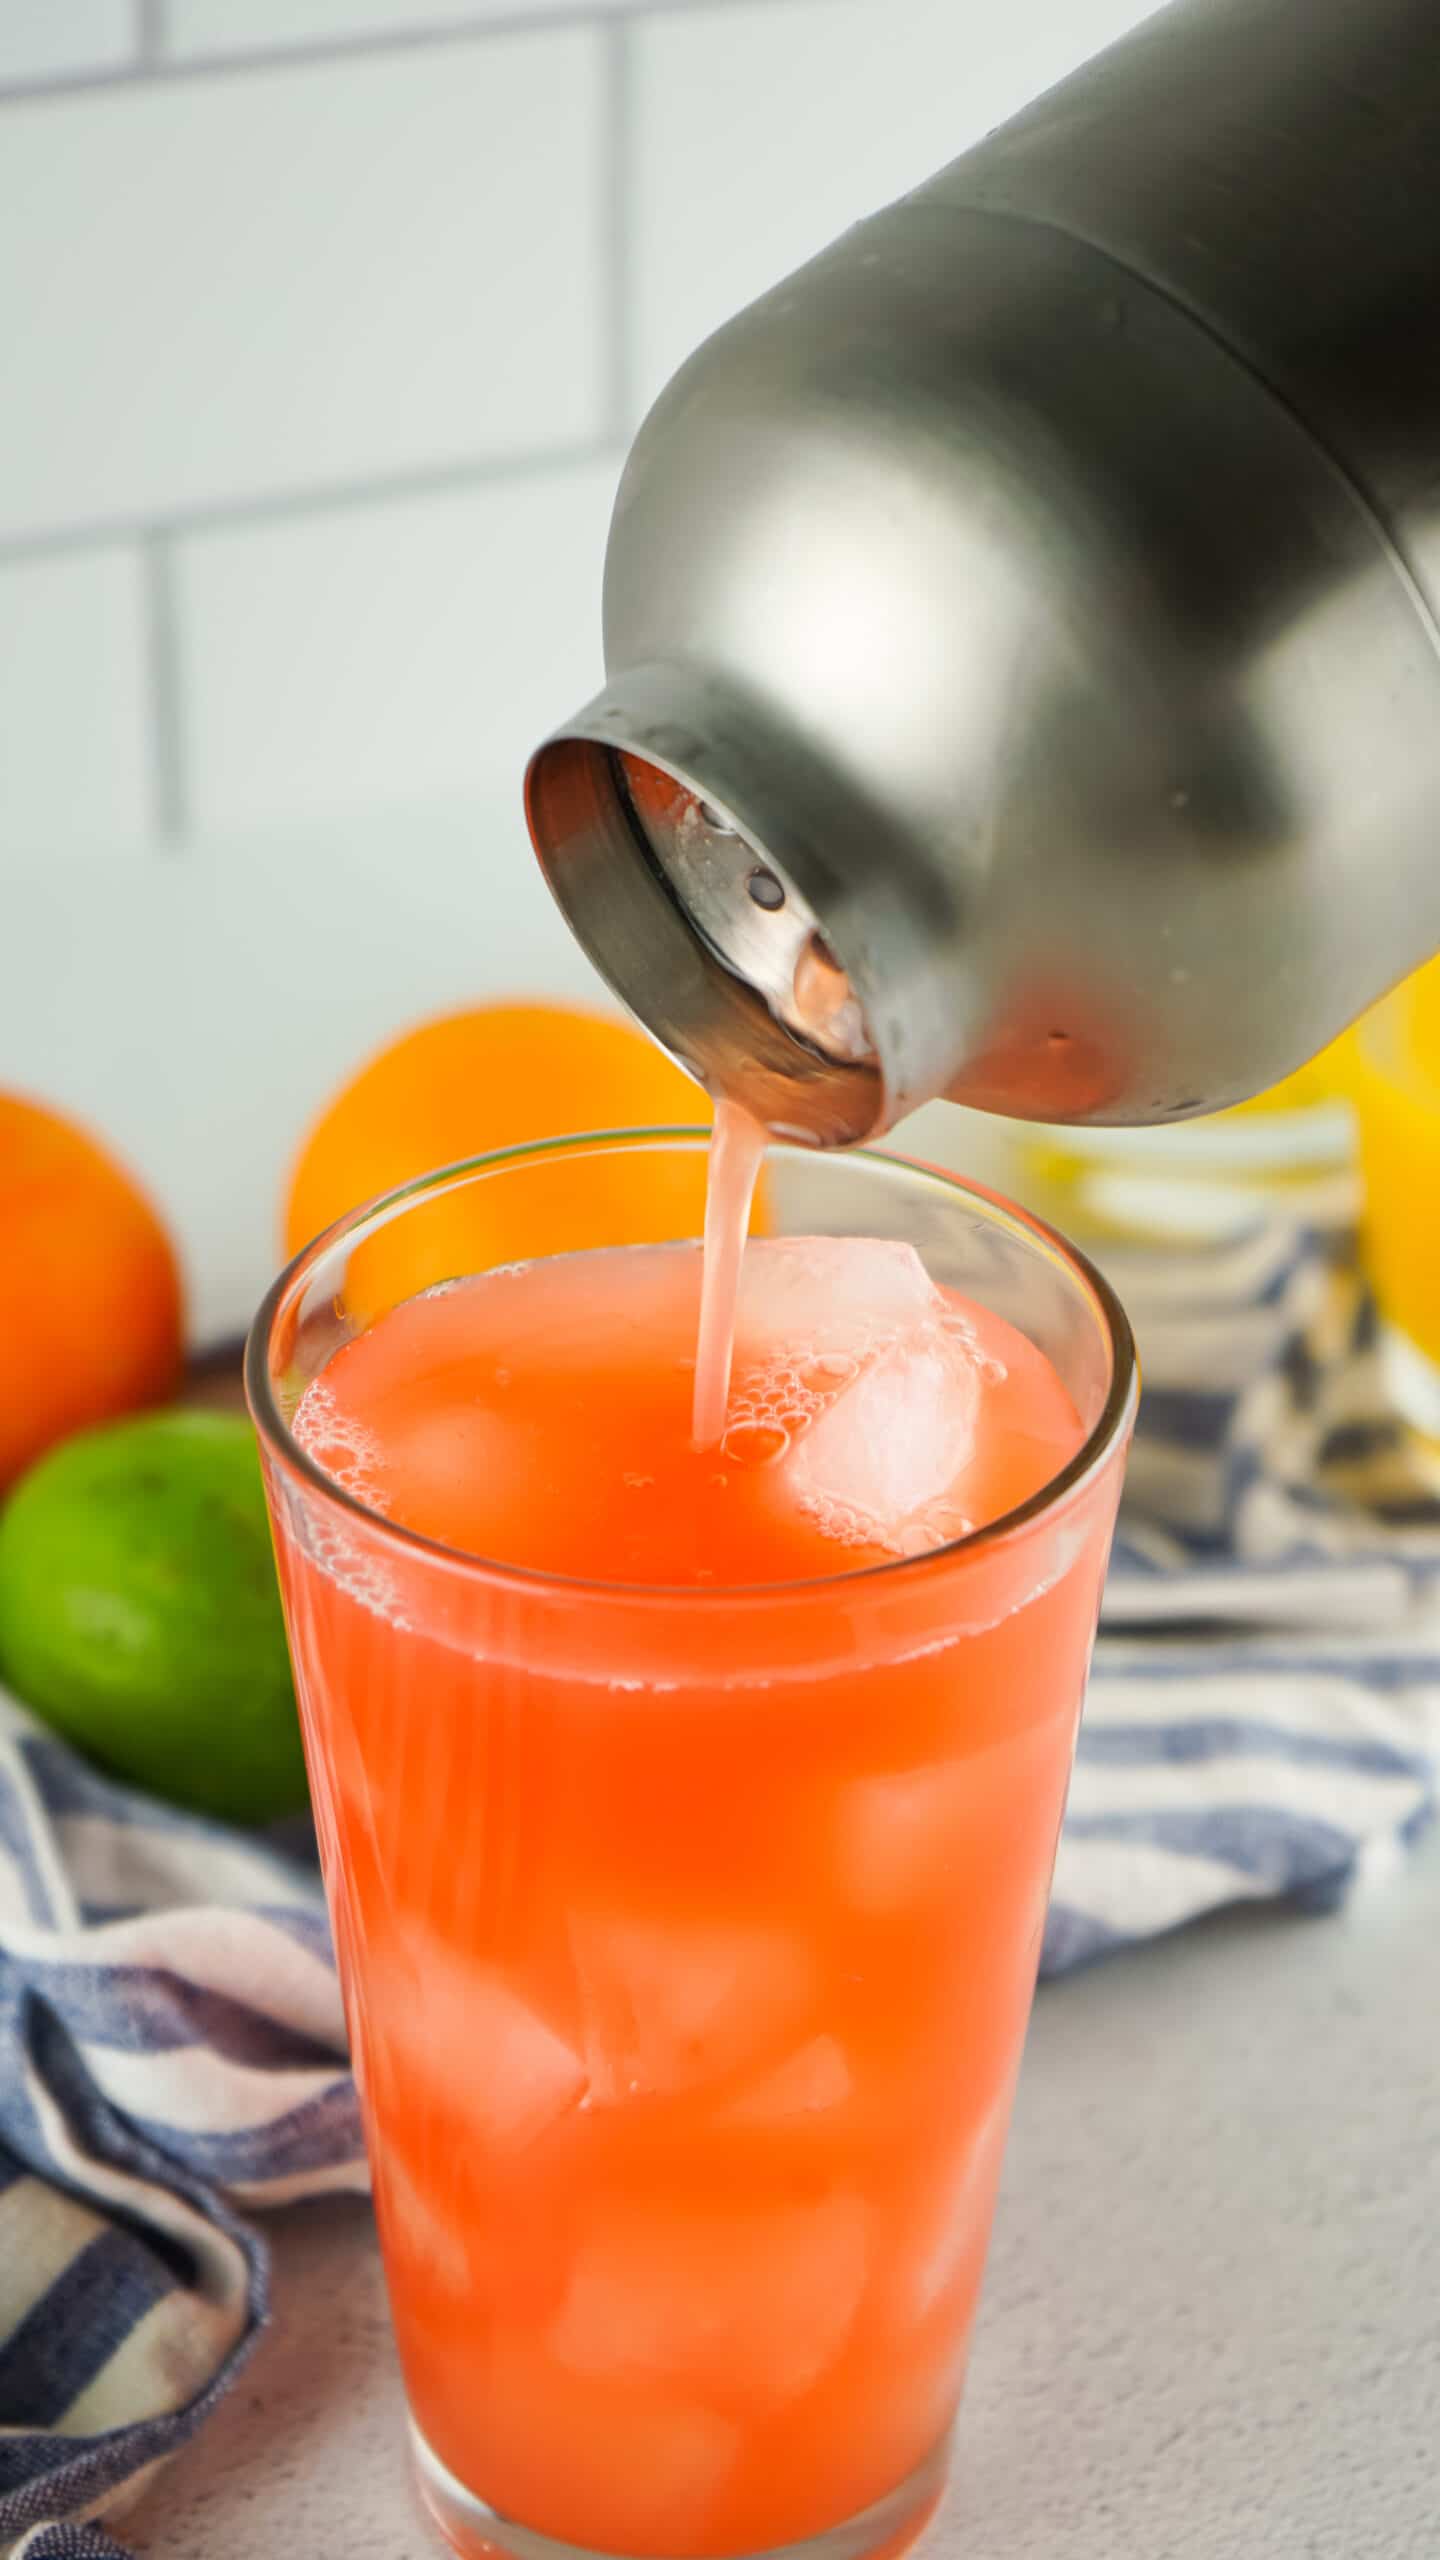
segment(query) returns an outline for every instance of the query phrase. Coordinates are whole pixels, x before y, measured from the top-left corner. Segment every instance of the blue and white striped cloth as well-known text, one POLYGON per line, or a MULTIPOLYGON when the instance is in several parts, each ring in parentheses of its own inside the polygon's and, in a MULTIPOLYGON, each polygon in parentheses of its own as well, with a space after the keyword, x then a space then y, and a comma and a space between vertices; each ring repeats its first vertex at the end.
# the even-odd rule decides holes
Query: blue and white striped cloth
MULTIPOLYGON (((314 1867, 114 1788, 0 1699, 0 2551, 35 2560, 103 2560, 120 2549, 106 2530, 227 2388, 266 2317, 266 2250, 241 2213, 368 2181, 329 1940, 314 1867)), ((1440 1730, 1440 1493, 1386 1411, 1368 1313, 1324 1238, 1271 1228, 1180 1255, 1106 1257, 1137 1322, 1148 1389, 1059 1861, 1043 1969, 1053 1974, 1237 1900, 1284 1896, 1321 1908, 1394 1863, 1432 1804, 1440 1730)))
POLYGON ((1234 1902, 1280 1896, 1326 1909, 1361 1876, 1382 1876, 1432 1810, 1440 1761, 1440 1468, 1390 1407, 1374 1311, 1354 1276, 1344 1234, 1264 1223, 1237 1237, 1184 1250, 1110 1249, 1104 1262, 1135 1323, 1146 1383, 1056 1873, 1042 1970, 1049 1975, 1234 1902))
POLYGON ((267 2317, 266 2247, 236 2211, 368 2183, 328 1931, 315 1868, 104 1782, 0 1695, 0 2552, 44 2560, 96 2560, 119 2547, 87 2518, 117 2517, 226 2390, 267 2317))

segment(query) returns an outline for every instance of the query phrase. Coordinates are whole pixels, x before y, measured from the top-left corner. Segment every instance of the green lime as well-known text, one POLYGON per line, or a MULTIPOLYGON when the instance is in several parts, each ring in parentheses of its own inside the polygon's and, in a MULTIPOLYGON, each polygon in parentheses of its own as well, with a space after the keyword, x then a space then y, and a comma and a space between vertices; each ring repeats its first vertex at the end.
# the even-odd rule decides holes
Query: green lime
POLYGON ((184 1806, 239 1822, 262 1822, 299 1809, 307 1799, 303 1758, 257 1452, 249 1425, 236 1417, 168 1411, 93 1429, 60 1445, 23 1478, 0 1517, 0 1675, 37 1716, 113 1774, 184 1806))

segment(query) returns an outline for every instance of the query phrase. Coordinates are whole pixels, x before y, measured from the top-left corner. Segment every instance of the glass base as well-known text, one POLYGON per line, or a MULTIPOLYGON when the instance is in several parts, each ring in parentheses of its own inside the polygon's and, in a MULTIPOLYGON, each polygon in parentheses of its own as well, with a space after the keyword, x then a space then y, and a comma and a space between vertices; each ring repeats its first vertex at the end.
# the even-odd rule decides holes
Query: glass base
MULTIPOLYGON (((464 2487, 437 2458, 412 2420, 410 2426, 413 2456, 422 2503, 452 2550, 464 2560, 573 2560, 624 2560, 624 2555, 607 2555, 551 2537, 501 2516, 464 2487)), ((919 2538, 935 2512, 949 2476, 950 2440, 948 2433, 929 2457, 885 2497, 854 2516, 814 2536, 742 2558, 746 2560, 895 2560, 919 2538)))

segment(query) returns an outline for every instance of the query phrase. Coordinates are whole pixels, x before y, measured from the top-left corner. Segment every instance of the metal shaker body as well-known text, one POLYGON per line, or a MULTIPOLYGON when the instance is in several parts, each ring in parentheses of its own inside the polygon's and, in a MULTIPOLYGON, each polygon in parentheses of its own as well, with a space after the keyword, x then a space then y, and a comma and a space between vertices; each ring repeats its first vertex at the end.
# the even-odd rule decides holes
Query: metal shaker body
POLYGON ((617 992, 709 1086, 824 1144, 876 1132, 935 1094, 1039 1119, 1138 1124, 1239 1101, 1298 1065, 1440 941, 1440 30, 1426 0, 1181 0, 930 183, 860 226, 718 333, 679 373, 640 432, 621 485, 606 568, 606 689, 536 755, 527 785, 533 835, 562 907, 617 992))

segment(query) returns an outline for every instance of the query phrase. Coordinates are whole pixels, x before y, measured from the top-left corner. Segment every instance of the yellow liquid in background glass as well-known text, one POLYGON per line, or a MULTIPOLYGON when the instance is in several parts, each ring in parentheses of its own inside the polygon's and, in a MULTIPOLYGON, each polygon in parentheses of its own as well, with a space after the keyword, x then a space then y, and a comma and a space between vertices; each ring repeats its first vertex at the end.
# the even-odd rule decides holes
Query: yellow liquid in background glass
POLYGON ((1353 1034, 1349 1080, 1358 1120, 1364 1189, 1362 1232, 1366 1266, 1388 1335, 1387 1360, 1394 1392, 1412 1421, 1430 1436, 1440 1438, 1440 965, 1438 958, 1402 984, 1353 1034))
POLYGON ((1344 1219, 1355 1199, 1352 1031, 1285 1081, 1245 1104, 1189 1122, 1142 1129, 1030 1129, 1020 1132, 1020 1151, 1030 1199, 1069 1230, 1095 1241, 1197 1242, 1243 1231, 1270 1200, 1327 1225, 1344 1219))
POLYGON ((1193 1122, 1139 1130, 1020 1128, 1014 1134, 1020 1164, 1010 1183, 1031 1205, 1086 1243, 1103 1263, 1109 1248, 1143 1246, 1174 1253, 1243 1234, 1269 1212, 1340 1238, 1358 1225, 1361 1264, 1378 1306, 1386 1391, 1393 1407, 1440 1452, 1440 961, 1437 955, 1307 1066, 1251 1102, 1193 1122))

